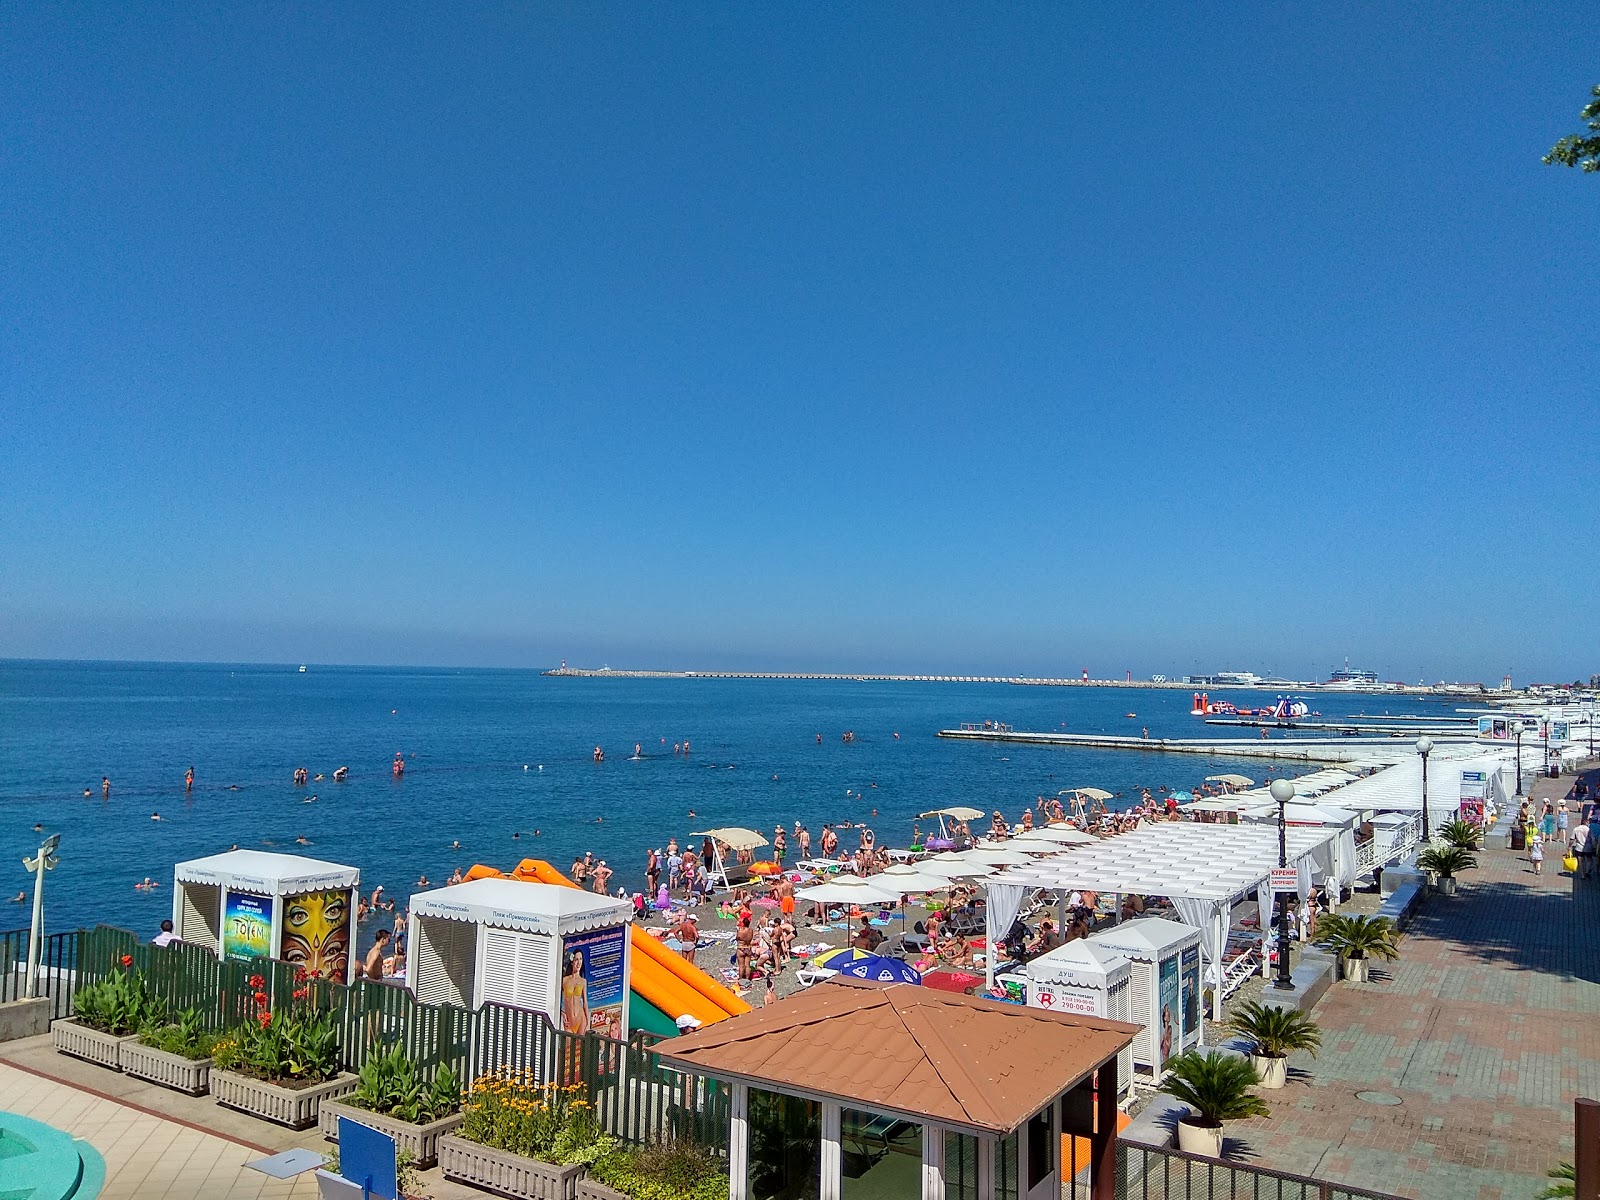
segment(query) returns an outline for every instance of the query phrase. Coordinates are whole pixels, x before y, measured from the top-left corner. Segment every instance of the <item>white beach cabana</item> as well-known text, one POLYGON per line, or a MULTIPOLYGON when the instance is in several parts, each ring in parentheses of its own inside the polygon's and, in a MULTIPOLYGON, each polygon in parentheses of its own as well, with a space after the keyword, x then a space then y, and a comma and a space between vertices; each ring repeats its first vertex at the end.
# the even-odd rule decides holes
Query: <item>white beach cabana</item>
MULTIPOLYGON (((1091 890, 1102 893, 1167 896, 1185 922, 1201 930, 1202 961, 1208 983, 1213 987, 1214 1012, 1220 1013, 1224 976, 1222 964, 1233 905, 1254 893, 1263 913, 1269 912, 1272 901, 1270 874, 1278 866, 1278 831, 1275 826, 1162 822, 1103 839, 1094 847, 1081 847, 984 881, 987 892, 987 933, 991 947, 1007 934, 1030 890, 1091 890)), ((1331 878, 1337 869, 1333 844, 1340 830, 1321 826, 1289 828, 1286 832, 1289 864, 1296 869, 1296 894, 1306 895, 1314 882, 1331 878)))
POLYGON ((727 870, 722 854, 724 844, 736 852, 751 851, 769 844, 766 838, 754 831, 741 827, 724 827, 716 829, 692 832, 691 837, 711 837, 715 859, 715 872, 711 871, 709 864, 701 864, 711 878, 719 880, 724 891, 730 887, 727 870))
POLYGON ((939 823, 939 837, 946 841, 951 841, 946 822, 947 818, 957 821, 968 822, 982 819, 986 814, 980 810, 967 806, 954 805, 917 814, 917 820, 936 818, 939 823))

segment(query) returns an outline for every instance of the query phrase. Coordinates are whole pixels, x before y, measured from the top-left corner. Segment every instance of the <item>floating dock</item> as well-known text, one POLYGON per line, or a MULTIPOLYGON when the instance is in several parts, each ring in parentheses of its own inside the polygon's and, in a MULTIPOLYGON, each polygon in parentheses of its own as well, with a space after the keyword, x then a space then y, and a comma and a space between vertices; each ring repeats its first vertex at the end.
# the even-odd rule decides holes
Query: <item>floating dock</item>
MULTIPOLYGON (((1124 736, 957 728, 938 731, 937 736, 947 739, 997 743, 1039 745, 1070 749, 1089 749, 1199 755, 1214 758, 1242 758, 1286 760, 1335 764, 1378 757, 1415 757, 1410 745, 1395 745, 1388 739, 1304 739, 1254 741, 1242 739, 1167 739, 1124 736)), ((1453 740, 1467 745, 1476 739, 1464 736, 1439 742, 1443 745, 1453 740)))

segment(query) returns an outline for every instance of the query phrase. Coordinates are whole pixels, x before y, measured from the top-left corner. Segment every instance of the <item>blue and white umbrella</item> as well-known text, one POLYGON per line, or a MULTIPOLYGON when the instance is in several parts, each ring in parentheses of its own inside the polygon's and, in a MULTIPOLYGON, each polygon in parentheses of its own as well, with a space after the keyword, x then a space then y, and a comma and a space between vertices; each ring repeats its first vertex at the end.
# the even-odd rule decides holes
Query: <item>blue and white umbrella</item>
POLYGON ((838 964, 836 968, 839 974, 876 982, 920 984, 922 975, 908 964, 900 960, 876 955, 868 955, 838 964))

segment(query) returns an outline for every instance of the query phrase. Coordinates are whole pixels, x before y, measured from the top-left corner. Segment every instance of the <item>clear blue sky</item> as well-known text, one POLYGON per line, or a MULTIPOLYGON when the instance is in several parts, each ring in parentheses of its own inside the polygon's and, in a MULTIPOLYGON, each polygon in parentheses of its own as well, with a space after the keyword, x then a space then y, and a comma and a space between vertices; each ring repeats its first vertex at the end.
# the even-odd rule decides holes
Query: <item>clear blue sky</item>
POLYGON ((1600 178, 1540 164, 1600 80, 1593 4, 1341 6, 417 5, 9 5, 0 23, 0 654, 280 661, 933 669, 1114 674, 1241 667, 1310 676, 1349 656, 1394 678, 1568 678, 1600 669, 1596 487, 1600 178))

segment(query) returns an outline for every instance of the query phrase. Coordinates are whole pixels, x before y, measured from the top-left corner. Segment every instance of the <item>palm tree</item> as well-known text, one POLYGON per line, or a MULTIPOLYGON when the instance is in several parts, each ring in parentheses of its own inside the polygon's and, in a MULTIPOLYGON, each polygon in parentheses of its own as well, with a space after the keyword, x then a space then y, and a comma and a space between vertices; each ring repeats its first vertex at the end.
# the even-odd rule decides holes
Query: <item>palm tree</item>
POLYGON ((1453 894, 1455 887, 1454 878, 1460 872, 1477 867, 1476 856, 1468 849, 1453 845, 1427 847, 1417 857, 1417 867, 1438 876, 1438 890, 1445 894, 1453 894))
POLYGON ((1365 982, 1367 959, 1395 960, 1399 957, 1398 947, 1401 935, 1389 918, 1378 916, 1327 914, 1317 922, 1314 945, 1335 953, 1343 964, 1346 978, 1354 982, 1365 982))
POLYGON ((1305 1051, 1315 1057, 1321 1046, 1320 1027, 1305 1012, 1251 1001, 1242 1005, 1228 1023, 1231 1028, 1251 1041, 1253 1064, 1266 1088, 1282 1088, 1286 1075, 1286 1055, 1295 1051, 1305 1051))
POLYGON ((1189 1050, 1167 1061, 1168 1074, 1159 1089, 1191 1107, 1195 1115, 1180 1122, 1180 1147, 1189 1152, 1219 1156, 1221 1151, 1221 1125, 1227 1120, 1270 1115, 1269 1107, 1251 1089, 1261 1081, 1254 1067, 1246 1059, 1213 1051, 1189 1050))
POLYGON ((1480 832, 1479 827, 1467 821, 1458 818, 1447 823, 1439 829, 1439 834, 1448 845, 1471 851, 1478 848, 1480 832))
POLYGON ((1557 1200, 1564 1197, 1571 1197, 1575 1195, 1575 1168, 1572 1162, 1563 1161, 1557 1167, 1547 1170, 1547 1177, 1559 1181, 1545 1187, 1538 1195, 1537 1200, 1557 1200))

